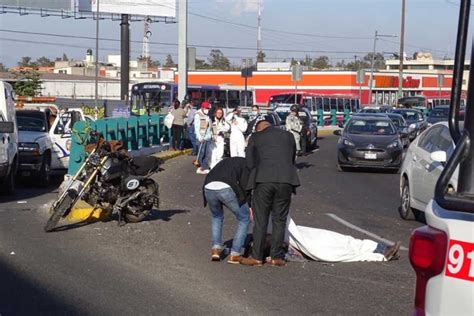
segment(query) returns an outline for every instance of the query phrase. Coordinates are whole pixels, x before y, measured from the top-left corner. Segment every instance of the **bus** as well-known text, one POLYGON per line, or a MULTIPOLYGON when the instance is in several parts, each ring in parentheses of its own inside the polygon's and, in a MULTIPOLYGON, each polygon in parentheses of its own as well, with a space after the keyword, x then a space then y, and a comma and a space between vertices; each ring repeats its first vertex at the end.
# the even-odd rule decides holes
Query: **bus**
MULTIPOLYGON (((178 93, 178 85, 175 83, 151 82, 133 84, 131 92, 131 111, 136 114, 157 113, 161 111, 161 109, 170 107, 173 101, 177 99, 178 93)), ((245 91, 228 86, 210 85, 188 85, 187 96, 188 100, 194 101, 195 105, 199 107, 203 101, 208 100, 213 103, 221 106, 227 109, 232 109, 238 106, 245 106, 245 91)), ((253 91, 247 90, 247 103, 251 106, 253 99, 253 91)))
POLYGON ((312 93, 299 92, 297 93, 284 93, 271 96, 268 103, 269 109, 274 109, 278 107, 290 106, 294 104, 302 105, 310 109, 311 112, 314 116, 318 110, 322 110, 325 115, 331 114, 332 110, 336 110, 336 114, 342 115, 347 109, 350 112, 357 112, 360 108, 360 98, 349 95, 324 95, 312 93))
MULTIPOLYGON (((450 98, 442 97, 432 97, 429 99, 423 96, 409 96, 411 97, 406 97, 398 99, 398 105, 402 107, 413 108, 426 108, 430 110, 438 106, 448 105, 452 104, 450 98)), ((465 98, 461 98, 461 106, 465 106, 465 98)))

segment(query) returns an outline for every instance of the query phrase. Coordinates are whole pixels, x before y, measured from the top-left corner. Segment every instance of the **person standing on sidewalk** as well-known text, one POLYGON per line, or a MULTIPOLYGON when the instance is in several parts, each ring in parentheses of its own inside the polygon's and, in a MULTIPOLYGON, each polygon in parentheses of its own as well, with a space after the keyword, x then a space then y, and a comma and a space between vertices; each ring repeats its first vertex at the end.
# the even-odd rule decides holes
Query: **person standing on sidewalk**
POLYGON ((287 219, 291 202, 291 195, 300 184, 295 165, 296 144, 293 135, 286 131, 273 127, 266 121, 259 121, 256 127, 256 132, 250 137, 246 153, 246 160, 250 173, 247 189, 253 191, 252 207, 254 216, 253 245, 251 257, 241 259, 241 263, 245 265, 258 266, 263 265, 265 242, 267 233, 268 221, 271 214, 272 221, 272 239, 270 255, 271 256, 270 265, 281 266, 285 265, 283 244, 284 240, 287 219))
POLYGON ((286 119, 286 128, 294 137, 296 145, 296 153, 299 157, 301 154, 301 143, 300 145, 301 138, 301 134, 303 127, 303 125, 299 117, 298 112, 298 108, 296 105, 292 105, 290 109, 290 112, 286 119))
POLYGON ((200 110, 197 111, 194 117, 194 128, 196 136, 197 142, 199 143, 199 147, 197 161, 198 168, 196 173, 201 174, 206 174, 209 172, 209 168, 211 152, 211 121, 208 115, 209 113, 210 104, 207 102, 202 102, 200 110))
POLYGON ((241 111, 238 107, 226 117, 231 126, 230 141, 230 157, 241 157, 245 158, 245 147, 246 143, 245 140, 244 133, 247 129, 247 122, 245 118, 241 117, 241 111))
POLYGON ((194 101, 190 100, 186 106, 185 108, 186 114, 186 128, 188 135, 190 141, 192 145, 192 151, 191 155, 194 156, 198 155, 199 145, 197 141, 194 125, 194 121, 195 117, 197 111, 194 105, 194 101))
POLYGON ((186 114, 184 110, 180 105, 180 102, 176 99, 173 104, 173 107, 170 112, 173 116, 174 118, 172 126, 172 139, 173 137, 172 146, 172 150, 181 150, 181 142, 183 134, 184 126, 185 122, 184 121, 186 114))
POLYGON ((211 146, 212 150, 210 167, 211 169, 215 166, 223 159, 225 147, 225 134, 230 131, 230 124, 226 121, 224 116, 224 112, 222 108, 218 107, 215 111, 214 118, 212 124, 212 144, 211 146))
POLYGON ((208 203, 212 216, 211 228, 212 236, 211 261, 220 261, 223 249, 222 242, 222 230, 224 218, 224 213, 223 206, 226 206, 234 215, 238 222, 237 229, 233 241, 229 258, 227 262, 233 264, 239 264, 242 258, 243 249, 247 235, 250 222, 250 215, 249 206, 250 196, 246 190, 249 176, 245 158, 236 157, 223 160, 214 167, 206 177, 203 190, 205 207, 208 203))

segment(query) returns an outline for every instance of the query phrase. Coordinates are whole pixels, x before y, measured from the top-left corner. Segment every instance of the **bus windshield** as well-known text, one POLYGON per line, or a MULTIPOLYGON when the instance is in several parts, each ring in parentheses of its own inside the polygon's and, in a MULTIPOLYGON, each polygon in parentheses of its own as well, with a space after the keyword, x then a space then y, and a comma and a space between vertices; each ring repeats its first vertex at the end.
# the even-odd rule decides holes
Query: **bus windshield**
POLYGON ((282 94, 280 95, 275 95, 270 98, 270 104, 300 104, 301 102, 302 95, 301 94, 297 94, 296 97, 296 103, 295 100, 295 94, 282 94))

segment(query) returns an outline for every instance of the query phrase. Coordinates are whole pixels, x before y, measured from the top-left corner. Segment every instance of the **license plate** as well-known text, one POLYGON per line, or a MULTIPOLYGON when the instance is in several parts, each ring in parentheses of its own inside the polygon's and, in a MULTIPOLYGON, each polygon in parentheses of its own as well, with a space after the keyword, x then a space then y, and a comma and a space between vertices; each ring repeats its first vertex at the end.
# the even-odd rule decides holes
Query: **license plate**
POLYGON ((364 156, 365 159, 377 159, 377 154, 375 153, 365 153, 364 156))

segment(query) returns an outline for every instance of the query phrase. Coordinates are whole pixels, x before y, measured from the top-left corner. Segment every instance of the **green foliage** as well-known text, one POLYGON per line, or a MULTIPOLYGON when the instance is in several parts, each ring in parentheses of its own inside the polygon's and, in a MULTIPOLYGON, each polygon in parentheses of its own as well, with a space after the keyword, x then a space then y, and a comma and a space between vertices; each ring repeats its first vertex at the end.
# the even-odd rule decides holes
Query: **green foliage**
POLYGON ((331 66, 328 56, 320 56, 312 61, 312 67, 318 70, 321 70, 330 68, 331 66))
POLYGON ((173 60, 172 56, 169 53, 166 58, 165 63, 163 66, 166 67, 170 67, 170 68, 178 66, 176 64, 173 60))
POLYGON ((209 64, 208 63, 207 64, 205 60, 196 58, 196 69, 209 69, 211 68, 209 64))
POLYGON ((35 63, 38 67, 53 67, 55 63, 48 58, 44 56, 39 58, 38 58, 35 63))
POLYGON ((221 50, 217 49, 213 49, 210 53, 208 59, 208 61, 212 69, 229 70, 231 67, 229 59, 225 57, 221 50))
POLYGON ((40 78, 40 74, 34 70, 32 71, 23 71, 15 72, 15 79, 17 80, 14 84, 14 90, 17 96, 37 96, 41 90, 41 86, 42 82, 40 78))

